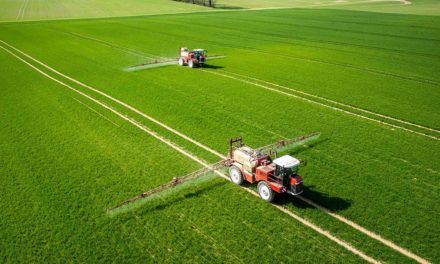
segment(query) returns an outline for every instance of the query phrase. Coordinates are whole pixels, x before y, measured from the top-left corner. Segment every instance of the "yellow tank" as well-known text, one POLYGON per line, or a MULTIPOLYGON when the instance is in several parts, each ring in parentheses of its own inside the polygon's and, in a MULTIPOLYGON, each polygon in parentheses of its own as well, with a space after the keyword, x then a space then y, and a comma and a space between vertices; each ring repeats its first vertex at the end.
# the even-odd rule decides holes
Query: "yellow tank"
POLYGON ((243 165, 243 168, 247 171, 251 173, 255 172, 255 167, 256 169, 257 162, 254 158, 255 153, 253 149, 247 146, 243 146, 233 151, 233 157, 234 161, 238 163, 243 165))

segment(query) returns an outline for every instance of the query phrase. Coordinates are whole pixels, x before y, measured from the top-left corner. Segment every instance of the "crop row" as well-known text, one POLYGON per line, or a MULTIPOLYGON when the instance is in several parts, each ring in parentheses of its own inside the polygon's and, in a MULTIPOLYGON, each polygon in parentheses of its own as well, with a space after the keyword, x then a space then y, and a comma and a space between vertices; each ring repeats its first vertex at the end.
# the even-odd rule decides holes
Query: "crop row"
POLYGON ((95 1, 90 1, 86 3, 80 0, 66 1, 62 1, 50 0, 42 2, 33 0, 27 0, 25 1, 1 1, 0 16, 0 21, 16 21, 58 19, 62 19, 104 17, 146 15, 150 15, 168 13, 178 13, 196 11, 208 11, 210 9, 195 5, 190 5, 167 0, 145 1, 128 0, 122 3, 117 1, 111 0, 105 2, 95 1))
MULTIPOLYGON (((194 36, 186 42, 188 46, 198 46, 202 44, 214 53, 225 53, 229 58, 215 62, 219 66, 231 71, 292 87, 339 101, 438 129, 438 114, 436 101, 439 82, 435 69, 438 62, 438 52, 436 48, 438 28, 411 28, 404 22, 390 21, 387 15, 375 16, 388 24, 389 29, 385 30, 374 24, 366 25, 365 19, 348 18, 345 22, 333 23, 328 22, 329 10, 324 13, 327 17, 318 19, 314 16, 307 21, 303 12, 295 11, 299 18, 291 15, 293 11, 271 11, 258 27, 252 27, 260 17, 256 14, 250 13, 209 15, 209 20, 204 14, 192 15, 191 19, 204 21, 192 24, 193 31, 202 31, 206 37, 194 36), (358 23, 363 23, 365 32, 356 33, 352 32, 358 23), (221 21, 222 29, 210 30, 221 21), (316 24, 315 28, 303 28, 311 23, 316 24), (275 18, 271 12, 282 15, 275 18), (278 69, 267 72, 267 68, 278 69), (274 28, 265 26, 275 24, 274 28), (426 53, 427 46, 432 48, 426 53)), ((165 19, 159 17, 147 19, 148 23, 142 23, 142 19, 127 19, 95 22, 91 25, 84 22, 77 22, 61 25, 54 23, 48 26, 58 32, 44 30, 45 40, 56 38, 59 44, 43 40, 41 45, 60 46, 53 53, 53 60, 60 56, 67 56, 75 57, 75 73, 82 74, 82 65, 90 65, 91 59, 87 56, 82 64, 81 60, 84 54, 94 54, 100 50, 95 61, 94 72, 104 64, 116 71, 113 74, 121 78, 118 70, 152 60, 131 54, 123 47, 146 53, 171 58, 176 57, 179 45, 178 39, 185 39, 185 34, 177 29, 179 24, 188 18, 188 14, 165 19), (114 44, 114 47, 105 46, 100 40, 114 44), (99 41, 77 37, 82 35, 91 37, 99 41), (65 48, 79 45, 80 49, 74 50, 65 48), (115 31, 125 34, 124 38, 119 38, 115 31)), ((19 37, 30 39, 43 33, 38 31, 43 29, 37 25, 33 31, 19 37)), ((38 53, 39 47, 28 47, 38 53)), ((9 31, 12 35, 15 31, 13 26, 9 31)))
POLYGON ((106 207, 122 198, 167 180, 172 176, 192 170, 196 166, 187 159, 87 101, 70 92, 63 87, 42 77, 1 51, 0 56, 5 67, 0 73, 5 77, 2 91, 1 156, 1 192, 1 258, 6 261, 49 262, 62 260, 83 262, 96 261, 131 261, 190 262, 237 262, 312 260, 318 262, 334 259, 355 262, 359 260, 324 237, 318 236, 310 229, 304 227, 266 204, 222 180, 211 181, 151 202, 134 211, 111 217, 106 213, 106 207), (298 251, 286 255, 286 248, 294 248, 298 251), (6 78, 5 69, 15 74, 6 78), (274 222, 285 223, 281 226, 271 226, 274 222), (251 250, 243 250, 243 243, 251 250), (279 239, 283 244, 282 248, 278 243, 279 239))
MULTIPOLYGON (((316 200, 318 200, 319 201, 323 199, 321 198, 327 198, 324 196, 322 196, 317 198, 320 198, 316 200)), ((341 199, 336 199, 337 202, 338 200, 343 202, 346 203, 348 203, 343 201, 345 200, 341 199)), ((333 209, 337 209, 339 208, 334 208, 333 205, 328 206, 333 209)), ((346 209, 346 207, 342 208, 341 207, 341 211, 343 209, 346 209)), ((311 193, 313 193, 312 191, 311 193)))
MULTIPOLYGON (((176 17, 171 23, 169 18, 111 20, 103 21, 40 25, 27 25, 34 30, 22 31, 17 25, 0 29, 8 33, 8 40, 58 69, 100 89, 136 107, 197 140, 221 152, 226 152, 226 142, 229 137, 242 134, 249 145, 256 146, 270 143, 282 136, 289 137, 313 131, 321 131, 325 138, 323 142, 297 155, 310 161, 309 166, 302 171, 310 190, 309 196, 318 202, 387 238, 423 256, 437 260, 438 254, 429 246, 440 244, 436 234, 435 214, 439 209, 435 201, 438 200, 436 176, 440 170, 437 154, 439 146, 437 142, 388 128, 303 102, 266 91, 254 86, 211 75, 200 71, 171 67, 127 74, 119 70, 136 61, 133 56, 121 50, 78 39, 59 32, 77 31, 110 41, 115 44, 163 56, 173 56, 183 33, 176 30, 175 22, 191 17, 194 21, 207 18, 203 15, 184 16, 176 17), (44 36, 38 46, 25 43, 36 36, 44 36), (58 59, 64 57, 75 58, 67 63, 58 59), (120 32, 125 38, 113 37, 115 32, 120 32), (418 219, 419 226, 413 226, 414 219, 418 219), (51 53, 42 52, 51 47, 51 53)), ((223 44, 229 58, 212 63, 234 72, 241 72, 252 76, 260 75, 276 83, 287 84, 293 79, 302 78, 304 83, 315 83, 313 92, 362 106, 379 102, 384 104, 390 100, 390 96, 403 95, 414 87, 403 80, 388 80, 376 89, 390 86, 400 90, 385 91, 390 95, 373 97, 369 86, 362 85, 376 83, 378 79, 367 74, 345 76, 346 70, 335 71, 334 67, 317 65, 310 62, 288 62, 274 55, 264 55, 249 48, 245 53, 237 47, 244 39, 225 32, 211 29, 206 36, 209 40, 194 37, 188 40, 188 44, 215 47, 216 53, 223 44), (357 76, 359 80, 354 84, 347 82, 357 76), (364 88, 354 91, 349 89, 357 85, 364 88), (356 93, 360 94, 358 101, 353 99, 356 93)), ((400 98, 386 107, 380 106, 374 110, 390 113, 401 118, 418 116, 416 121, 436 127, 435 89, 428 90, 425 83, 421 89, 411 91, 411 100, 400 98), (406 112, 405 108, 411 108, 411 112, 406 112)), ((274 43, 268 45, 253 40, 245 43, 252 48, 275 53, 281 50, 291 51, 274 43)), ((310 214, 311 219, 322 220, 321 216, 305 208, 291 208, 300 212, 310 214)), ((418 41, 412 40, 405 45, 408 51, 415 51, 418 41)), ((352 35, 338 32, 336 36, 347 43, 352 35)), ((316 37, 323 31, 310 29, 308 33, 316 37)), ((294 34, 286 27, 277 27, 287 35, 294 34)), ((361 60, 358 65, 368 68, 369 60, 361 60)), ((371 45, 375 46, 382 37, 375 36, 371 45)), ((335 39, 334 33, 321 36, 330 39, 335 39)), ((192 26, 197 31, 204 31, 198 26, 192 26)), ((289 17, 285 16, 286 23, 290 23, 289 17)), ((235 15, 230 15, 233 22, 235 15)))

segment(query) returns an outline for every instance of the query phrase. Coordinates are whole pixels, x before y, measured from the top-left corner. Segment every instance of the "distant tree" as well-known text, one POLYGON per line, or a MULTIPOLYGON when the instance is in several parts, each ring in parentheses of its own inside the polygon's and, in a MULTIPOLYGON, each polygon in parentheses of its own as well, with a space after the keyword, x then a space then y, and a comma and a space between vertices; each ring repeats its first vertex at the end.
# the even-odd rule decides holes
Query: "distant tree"
POLYGON ((204 6, 215 7, 215 0, 173 0, 175 1, 184 2, 194 4, 202 5, 204 6))

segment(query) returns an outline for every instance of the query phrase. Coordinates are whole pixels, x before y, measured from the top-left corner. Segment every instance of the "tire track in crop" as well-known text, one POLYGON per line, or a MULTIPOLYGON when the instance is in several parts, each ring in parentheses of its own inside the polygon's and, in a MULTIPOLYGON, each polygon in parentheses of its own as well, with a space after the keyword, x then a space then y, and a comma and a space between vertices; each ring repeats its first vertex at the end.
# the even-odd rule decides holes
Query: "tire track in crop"
MULTIPOLYGON (((241 220, 242 224, 256 234, 262 234, 265 236, 272 234, 273 231, 271 230, 266 229, 256 228, 254 223, 249 223, 245 220, 241 220)), ((204 199, 214 202, 218 204, 219 207, 222 204, 218 202, 207 195, 203 194, 204 199)), ((304 234, 304 236, 307 236, 307 240, 314 240, 318 243, 320 243, 318 239, 314 236, 308 234, 304 234)), ((332 248, 327 248, 329 251, 334 252, 336 256, 338 251, 336 247, 330 247, 332 248)), ((284 236, 279 237, 280 242, 282 240, 286 242, 290 242, 290 240, 284 236)), ((234 212, 227 208, 223 207, 222 209, 228 212, 232 215, 234 215, 234 212)), ((292 262, 294 262, 294 259, 287 258, 287 263, 292 262)), ((243 199, 249 201, 251 199, 247 197, 243 199)), ((264 214, 264 210, 259 210, 260 213, 264 214)), ((247 251, 248 247, 244 246, 247 251)), ((289 224, 288 221, 284 222, 289 224)), ((333 262, 335 262, 334 258, 333 260, 332 258, 333 262)))
MULTIPOLYGON (((395 21, 380 22, 382 20, 379 20, 379 22, 369 20, 365 23, 365 19, 360 18, 360 20, 353 21, 334 19, 319 19, 322 17, 317 16, 313 16, 307 15, 305 16, 296 16, 295 19, 306 19, 310 21, 321 22, 325 22, 338 23, 359 26, 367 25, 370 26, 378 26, 383 28, 385 27, 389 27, 394 28, 391 30, 399 30, 402 25, 392 23, 395 21)), ((440 30, 440 28, 439 27, 435 27, 424 25, 419 25, 407 24, 408 27, 413 28, 425 29, 432 30, 436 30, 434 31, 440 30)), ((281 16, 278 14, 275 15, 265 14, 265 17, 269 18, 273 18, 277 19, 281 16)))
POLYGON ((44 67, 49 70, 87 89, 97 93, 138 114, 154 123, 188 141, 221 158, 225 157, 222 154, 208 147, 180 132, 159 121, 135 108, 97 89, 81 82, 66 75, 58 71, 47 65, 27 54, 7 43, 1 40, 0 39, 0 43, 2 43, 13 49, 23 55, 44 67))
MULTIPOLYGON (((45 77, 67 88, 72 91, 77 93, 106 109, 143 131, 187 157, 207 168, 211 169, 212 167, 205 161, 196 156, 160 135, 139 122, 127 116, 104 103, 79 90, 78 90, 43 71, 10 50, 2 45, 0 47, 2 49, 45 77)), ((379 261, 371 257, 344 241, 334 236, 329 232, 301 217, 282 206, 274 204, 270 204, 274 207, 288 215, 306 226, 312 229, 338 244, 359 257, 370 263, 380 263, 379 261)), ((230 181, 229 177, 217 170, 213 170, 217 175, 229 181, 230 181)), ((241 186, 242 189, 253 195, 258 197, 257 193, 245 187, 241 186)), ((1 40, 0 42, 12 47, 12 46, 1 40)), ((19 51, 18 49, 14 48, 12 49, 19 51)), ((32 57, 26 54, 26 57, 32 57)), ((45 64, 40 62, 42 66, 45 64)), ((20 53, 25 54, 25 53, 20 51, 20 53)))
POLYGON ((16 17, 16 20, 23 19, 25 11, 27 5, 29 0, 23 0, 21 6, 20 4, 20 8, 16 17))
MULTIPOLYGON (((410 251, 406 249, 399 246, 393 242, 389 240, 383 238, 379 235, 371 231, 340 215, 320 205, 305 197, 300 195, 296 197, 308 204, 320 210, 342 222, 348 225, 374 239, 389 247, 398 252, 406 256, 415 260, 420 263, 428 263, 430 262, 416 255, 410 251)), ((370 119, 379 122, 386 123, 378 120, 370 119)), ((254 83, 250 83, 255 85, 260 86, 260 85, 254 83)), ((387 124, 394 127, 396 125, 387 124)), ((414 133, 418 133, 420 132, 412 131, 414 133)), ((434 137, 435 139, 440 140, 439 138, 434 137)), ((431 137, 431 136, 423 134, 423 135, 431 137)), ((206 72, 213 72, 204 70, 206 72)), ((400 128, 406 130, 406 128, 400 128)), ((290 95, 296 97, 298 96, 290 95)), ((306 99, 308 101, 312 100, 306 99)), ((346 111, 341 109, 341 111, 346 111)), ((363 117, 369 119, 371 118, 363 117)), ((227 77, 230 78, 230 76, 227 77)))
MULTIPOLYGON (((427 54, 425 53, 407 50, 401 50, 389 47, 370 46, 370 45, 352 43, 335 41, 331 40, 317 39, 314 38, 297 36, 293 39, 286 35, 278 33, 265 31, 260 31, 253 29, 247 29, 247 32, 259 36, 269 36, 278 38, 285 39, 292 41, 298 40, 302 41, 315 43, 320 44, 330 44, 345 47, 351 47, 362 48, 372 50, 391 52, 403 55, 407 55, 409 54, 417 56, 421 56, 431 58, 435 57, 440 59, 440 55, 434 54, 427 54)), ((229 47, 235 47, 252 50, 254 48, 246 46, 228 43, 212 41, 213 40, 208 41, 205 39, 194 36, 193 39, 214 44, 223 47, 226 45, 229 47)), ((229 27, 225 25, 222 25, 221 31, 237 32, 240 37, 241 32, 235 27, 229 27)), ((140 26, 136 26, 124 24, 122 22, 115 23, 113 24, 121 25, 133 29, 144 31, 147 29, 140 26)), ((202 30, 206 30, 206 28, 210 26, 212 27, 218 24, 212 23, 207 22, 202 25, 191 25, 194 27, 198 27, 202 30)), ((171 34, 159 31, 155 31, 155 33, 176 37, 177 32, 171 34)), ((176 20, 172 21, 167 21, 166 24, 175 25, 180 25, 181 22, 176 20)), ((293 43, 288 41, 283 41, 282 43, 291 44, 293 43)), ((187 35, 181 34, 177 35, 183 38, 187 35)), ((297 45, 307 46, 309 45, 303 45, 298 43, 297 45)), ((275 55, 280 53, 270 53, 275 55)), ((161 24, 165 24, 165 22, 161 22, 161 24)))
MULTIPOLYGON (((399 123, 411 126, 437 133, 440 133, 440 130, 424 126, 413 122, 407 121, 400 119, 387 115, 376 112, 351 105, 343 103, 324 97, 308 93, 300 90, 285 86, 270 82, 241 74, 230 72, 229 71, 226 73, 242 77, 270 85, 277 87, 297 93, 324 101, 341 106, 375 116, 393 121, 399 123)), ((227 71, 222 71, 225 72, 227 71)))
POLYGON ((120 125, 119 125, 103 115, 103 114, 100 113, 96 110, 86 104, 80 100, 77 99, 73 97, 71 98, 74 100, 85 107, 86 108, 95 113, 99 116, 108 121, 117 127, 120 128, 120 125))
MULTIPOLYGON (((434 85, 439 85, 440 82, 434 80, 426 79, 421 78, 413 76, 407 76, 389 72, 368 68, 361 67, 351 64, 346 63, 330 62, 325 60, 321 60, 307 57, 303 57, 287 55, 282 54, 244 46, 236 46, 244 50, 249 50, 257 52, 270 54, 276 56, 283 57, 291 59, 301 60, 331 65, 342 67, 350 68, 356 70, 364 72, 368 72, 380 75, 392 77, 416 82, 429 84, 434 85)), ((306 95, 324 100, 331 101, 336 104, 343 105, 352 109, 357 108, 356 110, 374 115, 378 115, 383 118, 388 119, 394 119, 394 121, 406 123, 408 125, 420 126, 420 125, 406 121, 398 119, 372 111, 368 111, 357 107, 353 107, 349 105, 340 103, 323 97, 316 96, 311 94, 306 95)), ((90 38, 95 40, 104 42, 108 45, 112 45, 118 47, 122 50, 130 50, 142 54, 142 52, 132 49, 131 49, 108 42, 96 39, 97 38, 90 38)), ((255 80, 263 82, 296 92, 302 92, 288 87, 282 86, 253 78, 255 80)), ((427 129, 432 131, 436 130, 426 127, 422 128, 427 129)), ((157 56, 152 54, 148 54, 163 59, 164 57, 157 56)), ((241 75, 244 77, 251 78, 253 77, 241 75)), ((440 133, 437 129, 435 132, 440 133)), ((234 28, 230 30, 236 31, 234 28)), ((69 34, 75 34, 74 32, 69 34)), ((233 74, 235 73, 229 72, 233 74)))
MULTIPOLYGON (((385 37, 392 38, 399 38, 415 40, 432 41, 438 42, 440 39, 425 38, 407 35, 402 35, 387 33, 380 33, 369 31, 358 31, 350 29, 336 28, 321 26, 314 25, 310 25, 307 23, 302 24, 300 23, 289 23, 272 21, 268 22, 255 19, 243 18, 242 19, 234 17, 235 18, 226 18, 222 17, 222 20, 226 21, 227 20, 237 22, 235 21, 249 22, 258 23, 260 24, 265 23, 269 23, 273 25, 301 27, 306 28, 310 28, 325 31, 331 31, 347 33, 352 33, 366 35, 385 37)), ((268 32, 264 32, 264 34, 268 34, 268 32)), ((263 31, 258 33, 263 34, 263 31)), ((274 35, 279 35, 278 33, 274 35)), ((254 27, 257 28, 259 27, 254 27)))
POLYGON ((26 0, 26 2, 22 10, 21 18, 23 21, 24 18, 26 9, 30 0, 26 0))
MULTIPOLYGON (((279 22, 271 21, 270 23, 276 24, 282 26, 294 26, 298 27, 309 28, 326 31, 330 31, 347 33, 351 33, 364 35, 368 35, 382 37, 391 38, 404 39, 415 40, 428 41, 439 42, 440 39, 436 38, 430 38, 414 36, 409 34, 405 35, 396 34, 396 30, 390 31, 394 33, 382 33, 371 31, 358 31, 351 29, 342 28, 334 27, 328 27, 324 26, 312 25, 298 23, 291 23, 279 22)), ((254 22, 258 22, 258 20, 248 20, 254 22)), ((245 21, 247 19, 239 19, 245 21)), ((367 29, 362 29, 365 30, 367 29)))
POLYGON ((372 232, 353 222, 333 212, 328 209, 317 204, 307 198, 302 196, 298 196, 299 199, 314 207, 319 209, 323 211, 342 222, 343 222, 351 226, 357 230, 371 237, 389 247, 393 249, 410 258, 411 258, 420 263, 428 263, 430 262, 416 255, 408 250, 397 245, 390 241, 383 238, 379 235, 372 232))
POLYGON ((21 4, 16 17, 16 20, 18 20, 21 14, 21 11, 23 4, 26 0, 23 0, 22 4, 21 4))
MULTIPOLYGON (((351 69, 366 73, 370 73, 389 77, 421 83, 439 86, 440 82, 436 80, 428 79, 415 76, 407 75, 403 75, 391 72, 384 71, 371 68, 363 67, 348 63, 339 62, 323 60, 310 57, 298 56, 289 55, 272 52, 254 48, 247 48, 245 49, 260 53, 267 54, 284 58, 291 60, 299 60, 316 63, 335 66, 351 69)), ((306 45, 297 44, 299 45, 307 47, 306 45)))
MULTIPOLYGON (((433 85, 439 86, 440 82, 436 80, 424 78, 416 76, 410 75, 404 75, 392 72, 385 71, 372 68, 358 66, 354 64, 341 62, 330 61, 311 57, 299 56, 284 54, 261 49, 242 46, 243 47, 236 46, 243 50, 247 50, 258 53, 266 54, 283 58, 290 60, 298 60, 327 65, 337 66, 338 67, 351 69, 362 72, 366 73, 370 73, 383 76, 391 77, 399 79, 404 80, 433 85)), ((293 43, 294 45, 298 45, 306 47, 315 47, 317 46, 305 45, 306 44, 293 43)), ((286 42, 290 45, 292 43, 286 42)), ((316 48, 324 49, 320 47, 316 48)))
POLYGON ((182 154, 202 165, 209 168, 210 166, 209 164, 179 147, 176 144, 166 140, 161 136, 157 133, 131 118, 121 113, 109 106, 81 91, 76 89, 69 85, 55 78, 41 70, 35 66, 14 53, 10 50, 1 45, 0 44, 0 48, 18 59, 39 73, 55 82, 56 82, 65 87, 81 95, 99 105, 132 124, 157 139, 168 145, 182 154))
POLYGON ((17 14, 16 19, 17 20, 20 18, 22 9, 24 4, 26 0, 23 0, 21 4, 17 14))
POLYGON ((130 54, 153 60, 160 59, 170 59, 168 58, 167 58, 148 53, 121 46, 116 44, 99 39, 93 37, 78 33, 72 32, 63 32, 63 33, 74 36, 79 38, 96 42, 102 45, 110 47, 119 50, 121 50, 130 54))
MULTIPOLYGON (((365 72, 407 80, 434 85, 439 85, 440 83, 439 81, 413 76, 401 75, 396 73, 383 71, 375 69, 361 67, 352 64, 344 63, 333 62, 307 57, 303 57, 288 55, 284 55, 279 53, 271 52, 266 50, 240 45, 234 44, 202 39, 199 38, 200 41, 204 41, 222 47, 226 44, 230 47, 234 47, 238 49, 246 50, 259 53, 268 54, 272 56, 276 56, 291 59, 301 60, 306 61, 318 63, 331 65, 341 67, 349 68, 365 72)), ((327 43, 336 45, 351 46, 361 47, 366 48, 383 50, 397 52, 403 54, 408 54, 408 51, 399 51, 387 48, 383 48, 366 46, 355 44, 342 43, 329 41, 321 41, 306 39, 301 39, 306 41, 320 43, 327 43)), ((132 29, 144 31, 145 29, 141 27, 130 26, 122 24, 120 24, 132 29)), ((437 55, 432 55, 416 53, 412 52, 416 55, 421 56, 427 56, 431 57, 437 55)), ((155 32, 163 35, 167 35, 175 37, 175 35, 168 34, 161 32, 155 32)), ((309 46, 297 43, 295 44, 303 46, 309 46)), ((263 32, 265 35, 268 32, 263 32)), ((203 25, 199 27, 204 28, 203 25)), ((234 29, 229 28, 230 30, 234 29)), ((262 32, 258 33, 262 34, 262 32)))
POLYGON ((241 78, 226 74, 208 70, 201 70, 203 71, 212 74, 235 80, 245 83, 253 85, 264 89, 272 91, 291 97, 299 99, 304 101, 322 106, 337 111, 350 115, 374 122, 394 128, 418 135, 436 140, 440 140, 439 137, 420 132, 401 126, 393 124, 383 121, 352 112, 339 107, 332 106, 321 102, 298 95, 291 94, 259 83, 254 81, 251 81, 241 78))
MULTIPOLYGON (((257 8, 235 9, 218 9, 214 11, 210 10, 188 11, 182 11, 168 12, 162 13, 159 15, 168 15, 195 14, 213 12, 219 13, 222 12, 242 12, 268 10, 294 9, 298 7, 265 7, 261 8, 257 8)), ((110 15, 106 16, 100 16, 78 17, 73 17, 51 18, 37 18, 27 21, 50 21, 71 20, 80 20, 101 19, 124 18, 136 17, 140 17, 140 15, 130 15, 126 16, 116 15, 110 15)), ((310 5, 309 7, 333 6, 341 4, 339 3, 319 4, 310 5)), ((147 17, 156 16, 159 14, 145 14, 141 17, 147 17)), ((1 23, 11 23, 7 20, 0 21, 0 22, 1 23)), ((363 2, 368 4, 372 0, 363 2)), ((399 0, 390 0, 393 1, 401 1, 399 0)), ((362 3, 361 1, 356 3, 362 3)), ((383 1, 388 1, 386 0, 380 0, 383 1)))
MULTIPOLYGON (((271 55, 292 60, 298 60, 329 65, 356 70, 361 72, 370 73, 378 75, 396 78, 398 79, 439 86, 440 82, 436 80, 419 77, 418 76, 404 75, 392 72, 384 71, 372 68, 367 68, 348 63, 336 62, 309 57, 288 55, 282 54, 278 52, 272 52, 267 50, 241 45, 209 40, 193 37, 193 39, 203 41, 221 47, 227 46, 246 51, 271 55)), ((372 49, 390 51, 401 54, 405 54, 410 53, 407 51, 400 51, 387 48, 383 48, 344 43, 329 41, 312 40, 305 38, 303 39, 295 37, 303 41, 318 43, 323 43, 342 46, 351 46, 372 49)), ((119 23, 113 23, 120 26, 124 26, 133 30, 144 31, 144 28, 136 26, 130 26, 119 23)), ((283 43, 298 45, 308 47, 323 48, 319 47, 297 43, 286 42, 284 41, 283 43)), ((176 35, 169 34, 157 31, 155 33, 172 37, 176 37, 176 35)), ((431 55, 411 52, 415 55, 431 57, 437 55, 431 55)), ((237 31, 234 29, 229 28, 231 31, 237 31)), ((198 27, 204 28, 202 25, 198 27)), ((278 38, 286 38, 282 37, 278 36, 278 38)), ((180 36, 184 38, 184 35, 180 36)))
POLYGON ((440 175, 440 172, 436 170, 431 168, 427 168, 419 165, 414 164, 407 160, 401 158, 393 157, 391 158, 402 162, 411 167, 413 167, 417 169, 418 170, 425 170, 430 173, 434 173, 435 174, 440 175))
MULTIPOLYGON (((267 54, 291 60, 298 60, 329 65, 356 70, 361 72, 365 72, 383 76, 391 77, 399 79, 406 80, 433 85, 440 85, 439 81, 416 76, 404 75, 392 72, 358 66, 350 63, 336 62, 310 57, 288 55, 259 48, 251 47, 245 45, 222 42, 198 38, 199 41, 203 41, 221 47, 227 46, 246 51, 249 51, 257 53, 267 54)), ((316 40, 294 36, 297 40, 321 44, 324 43, 333 45, 353 47, 359 47, 369 49, 383 50, 406 55, 409 53, 419 56, 425 56, 430 58, 439 56, 432 54, 425 54, 407 51, 401 51, 388 48, 382 48, 349 43, 320 40, 316 40)), ((331 49, 327 47, 322 47, 310 45, 302 44, 298 42, 285 41, 281 41, 282 43, 290 45, 297 45, 305 47, 312 47, 321 49, 334 50, 341 52, 347 52, 343 50, 331 49)), ((285 36, 273 33, 254 31, 247 31, 252 32, 258 35, 270 35, 273 37, 286 39, 285 36)), ((223 26, 223 31, 227 30, 236 32, 240 35, 240 32, 234 28, 230 28, 223 26)), ((146 30, 140 27, 129 26, 124 25, 132 29, 141 30, 146 30)), ((175 37, 175 35, 155 31, 160 34, 175 37)), ((205 30, 207 26, 197 26, 205 30)), ((267 39, 262 41, 270 42, 267 39)), ((357 54, 355 51, 351 53, 357 54)))
MULTIPOLYGON (((223 159, 227 157, 201 143, 172 128, 161 122, 149 116, 137 109, 97 89, 87 85, 81 82, 61 73, 9 44, 1 40, 0 42, 5 44, 44 67, 61 76, 76 83, 83 87, 95 92, 119 104, 157 124, 171 132, 185 139, 198 146, 223 159)), ((381 238, 380 242, 388 242, 385 245, 389 246, 393 249, 406 256, 412 258, 421 263, 429 263, 428 261, 414 254, 406 249, 400 247, 391 241, 381 238)), ((330 216, 338 216, 338 220, 343 219, 346 224, 374 239, 380 238, 380 236, 333 212, 330 216), (358 229, 359 226, 362 229, 358 229)), ((309 225, 307 220, 303 219, 292 212, 281 206, 272 204, 276 207, 307 226, 324 235, 325 231, 316 226, 318 230, 309 225)), ((209 164, 179 147, 170 141, 165 140, 169 146, 174 148, 177 147, 181 153, 193 159, 204 166, 210 168, 209 164)), ((148 133, 153 133, 154 137, 162 141, 161 136, 147 128, 142 129, 143 125, 124 116, 120 116, 130 122, 132 121, 135 123, 132 123, 148 133)), ((311 205, 325 213, 331 212, 332 211, 309 200, 311 205)), ((218 171, 215 171, 216 174, 228 180, 230 178, 218 171)), ((16 55, 0 45, 0 47, 22 60, 27 64, 31 65, 16 55)), ((250 189, 242 188, 256 196, 258 196, 258 194, 250 189)), ((283 92, 281 92, 291 96, 300 98, 300 97, 283 92)), ((381 123, 388 124, 384 122, 373 119, 372 120, 381 123)), ((341 111, 353 114, 344 110, 338 109, 341 111)), ((358 115, 360 117, 370 119, 370 118, 358 115)), ((315 102, 308 99, 304 99, 308 101, 315 102)), ((47 75, 48 78, 54 78, 48 75, 47 75)), ((258 84, 252 83, 251 84, 259 86, 258 84)), ((269 88, 269 89, 280 92, 277 90, 269 88)), ((109 110, 113 112, 114 110, 110 108, 109 110)), ((411 131, 418 134, 420 132, 411 131)), ((203 71, 212 73, 209 71, 203 70, 203 71)), ((101 103, 93 98, 99 104, 101 103)), ((387 124, 391 126, 395 126, 396 125, 387 124)), ((397 127, 405 130, 406 129, 396 126, 397 127)), ((329 107, 329 106, 322 104, 324 106, 329 107)), ((424 134, 422 135, 429 136, 424 134)))
MULTIPOLYGON (((386 115, 364 109, 350 105, 342 103, 323 97, 311 94, 295 89, 277 84, 258 79, 252 77, 239 74, 231 72, 228 73, 251 79, 256 81, 261 82, 278 87, 284 89, 322 100, 338 105, 362 112, 379 117, 390 120, 400 123, 412 126, 431 131, 432 132, 440 133, 440 130, 435 129, 424 126, 411 122, 403 120, 386 115)), ((414 78, 410 77, 406 77, 399 75, 391 73, 369 69, 357 67, 349 64, 331 63, 329 64, 336 65, 356 69, 399 78, 421 82, 431 83, 439 84, 434 81, 414 78)), ((135 52, 140 54, 144 53, 133 49, 127 48, 108 42, 87 36, 82 35, 75 33, 68 33, 71 34, 81 36, 86 38, 105 43, 105 45, 119 47, 121 50, 135 52)), ((293 58, 308 60, 327 64, 328 62, 324 61, 305 58, 297 57, 293 58)), ((159 58, 165 58, 150 54, 149 55, 158 57, 159 58)))

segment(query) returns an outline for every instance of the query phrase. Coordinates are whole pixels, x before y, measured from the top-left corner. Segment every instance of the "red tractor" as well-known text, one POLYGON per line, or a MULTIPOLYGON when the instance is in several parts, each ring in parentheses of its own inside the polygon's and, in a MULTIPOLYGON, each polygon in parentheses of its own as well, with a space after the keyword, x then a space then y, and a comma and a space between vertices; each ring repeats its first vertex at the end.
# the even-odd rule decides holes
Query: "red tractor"
POLYGON ((188 48, 181 48, 180 51, 179 65, 182 66, 187 65, 191 68, 197 67, 202 67, 206 60, 207 56, 207 51, 202 49, 195 49, 191 51, 190 52, 188 48))
POLYGON ((226 164, 229 166, 229 173, 231 181, 239 186, 245 181, 251 183, 258 182, 257 190, 261 198, 266 201, 271 202, 275 197, 275 193, 287 193, 293 195, 297 195, 303 193, 303 179, 297 174, 300 163, 299 160, 288 155, 283 156, 272 160, 270 156, 244 145, 241 138, 230 139, 230 148, 226 164))
POLYGON ((178 177, 174 177, 171 182, 163 184, 124 201, 108 210, 113 210, 128 204, 182 184, 193 180, 216 171, 217 174, 223 176, 223 172, 220 172, 225 166, 229 168, 230 179, 234 183, 240 185, 245 181, 251 183, 258 182, 258 192, 261 198, 270 203, 275 197, 275 193, 285 193, 293 195, 300 195, 303 191, 303 180, 297 173, 301 162, 297 159, 287 155, 272 160, 270 155, 275 154, 276 158, 278 151, 284 151, 300 144, 302 145, 312 140, 316 140, 320 135, 319 131, 306 135, 289 139, 284 139, 275 143, 261 147, 257 149, 253 149, 248 146, 244 145, 241 137, 230 139, 228 157, 224 160, 219 161, 186 175, 178 177))

